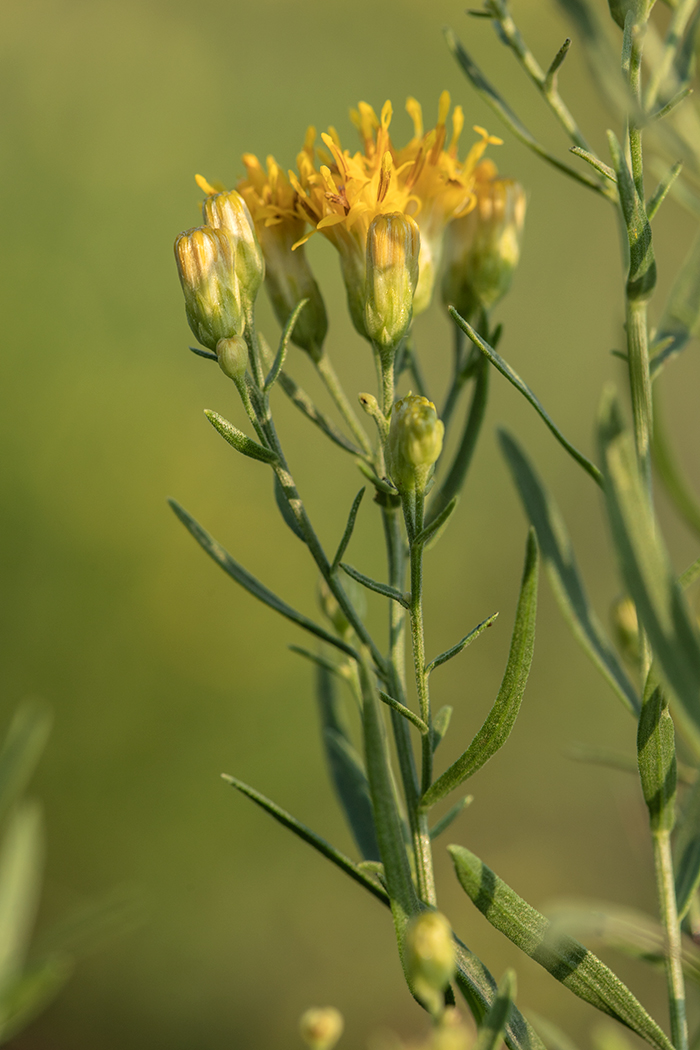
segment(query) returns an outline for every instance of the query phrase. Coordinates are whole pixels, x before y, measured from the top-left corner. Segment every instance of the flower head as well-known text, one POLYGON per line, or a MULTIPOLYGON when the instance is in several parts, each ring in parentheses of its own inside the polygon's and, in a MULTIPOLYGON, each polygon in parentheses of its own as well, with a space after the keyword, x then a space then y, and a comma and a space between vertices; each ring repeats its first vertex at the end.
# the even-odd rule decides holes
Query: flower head
POLYGON ((215 350, 219 340, 243 334, 245 326, 245 316, 236 264, 236 256, 233 242, 226 230, 206 226, 191 229, 180 234, 175 241, 175 255, 185 299, 187 319, 194 334, 200 342, 211 350, 215 350))

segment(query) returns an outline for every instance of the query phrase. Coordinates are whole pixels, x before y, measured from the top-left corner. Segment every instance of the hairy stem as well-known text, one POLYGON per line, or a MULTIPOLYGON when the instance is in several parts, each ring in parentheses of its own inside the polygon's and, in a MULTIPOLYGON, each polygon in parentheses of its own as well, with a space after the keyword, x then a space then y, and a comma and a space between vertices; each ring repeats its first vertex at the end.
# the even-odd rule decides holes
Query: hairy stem
POLYGON ((653 836, 654 856, 658 897, 660 906, 661 915, 667 938, 666 968, 672 1041, 676 1050, 688 1050, 688 1036, 685 1003, 685 992, 681 958, 681 935, 676 904, 673 867, 669 831, 656 831, 653 836))

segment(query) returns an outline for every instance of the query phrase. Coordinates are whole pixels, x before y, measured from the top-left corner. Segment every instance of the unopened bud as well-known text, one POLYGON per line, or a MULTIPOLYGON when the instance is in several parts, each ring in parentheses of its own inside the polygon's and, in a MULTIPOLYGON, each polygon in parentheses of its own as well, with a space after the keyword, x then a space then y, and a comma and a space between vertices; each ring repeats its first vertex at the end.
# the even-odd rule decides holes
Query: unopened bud
POLYGON ((175 241, 175 255, 185 299, 187 319, 194 334, 200 342, 214 351, 220 339, 227 339, 243 333, 245 320, 236 268, 233 242, 226 231, 205 226, 191 229, 180 234, 175 241))
POLYGON ((638 617, 634 603, 629 597, 624 597, 615 601, 611 610, 611 618, 617 643, 621 652, 631 665, 638 666, 641 656, 638 617))
POLYGON ((405 944, 407 973, 410 985, 415 994, 434 1017, 440 1017, 444 1012, 444 991, 454 976, 456 969, 455 947, 450 924, 443 914, 434 912, 424 912, 410 921, 407 928, 405 944))
POLYGON ((262 251, 258 242, 253 221, 248 208, 242 196, 236 190, 209 195, 203 203, 202 208, 205 223, 214 228, 226 230, 230 236, 234 246, 235 268, 240 288, 240 293, 245 309, 249 311, 252 307, 265 274, 265 265, 262 251))
POLYGON ((447 263, 442 286, 442 296, 446 305, 452 305, 465 317, 471 316, 478 308, 491 309, 509 290, 514 271, 518 264, 526 207, 525 193, 521 185, 514 180, 494 177, 477 183, 477 204, 467 215, 452 222, 448 228, 446 253, 447 263))
POLYGON ((412 320, 414 295, 417 285, 419 269, 420 233, 417 225, 411 217, 401 213, 379 214, 370 223, 367 237, 366 260, 365 322, 368 335, 381 352, 393 353, 408 332, 412 320))
POLYGON ((244 377, 248 363, 248 348, 244 339, 238 336, 227 339, 222 339, 217 343, 216 350, 219 365, 224 374, 236 382, 240 382, 244 377))
POLYGON ((300 1020, 300 1032, 303 1040, 311 1050, 332 1050, 340 1038, 344 1028, 344 1020, 339 1011, 333 1007, 324 1007, 322 1008, 309 1008, 302 1016, 300 1020))
POLYGON ((438 418, 435 405, 426 398, 409 392, 407 396, 395 402, 392 410, 386 449, 387 467, 390 475, 399 492, 424 491, 434 464, 441 453, 444 433, 444 424, 438 418))
POLYGON ((288 223, 283 220, 275 225, 258 227, 258 235, 266 261, 265 283, 275 314, 283 328, 301 299, 308 299, 295 324, 291 339, 294 344, 304 350, 316 361, 320 359, 328 328, 328 320, 324 302, 318 285, 310 268, 303 244, 292 251, 292 245, 299 237, 303 224, 288 223))

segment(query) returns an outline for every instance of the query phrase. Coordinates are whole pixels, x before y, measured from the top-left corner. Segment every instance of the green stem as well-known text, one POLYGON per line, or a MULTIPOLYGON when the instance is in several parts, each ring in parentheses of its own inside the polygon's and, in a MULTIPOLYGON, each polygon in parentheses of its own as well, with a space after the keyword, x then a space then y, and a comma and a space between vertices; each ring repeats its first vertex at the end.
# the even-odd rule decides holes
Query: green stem
POLYGON ((667 941, 666 969, 671 1027, 671 1039, 676 1050, 688 1050, 688 1037, 685 1004, 685 993, 682 966, 681 935, 677 912, 670 835, 669 830, 661 830, 654 833, 653 839, 657 889, 662 921, 666 931, 667 941))
POLYGON ((372 450, 369 440, 344 391, 329 357, 325 353, 314 363, 328 391, 351 432, 366 456, 370 457, 372 450))
POLYGON ((627 299, 627 341, 629 376, 634 424, 635 441, 640 468, 651 499, 651 437, 653 430, 653 415, 651 385, 649 365, 647 318, 647 305, 645 301, 631 300, 627 299))

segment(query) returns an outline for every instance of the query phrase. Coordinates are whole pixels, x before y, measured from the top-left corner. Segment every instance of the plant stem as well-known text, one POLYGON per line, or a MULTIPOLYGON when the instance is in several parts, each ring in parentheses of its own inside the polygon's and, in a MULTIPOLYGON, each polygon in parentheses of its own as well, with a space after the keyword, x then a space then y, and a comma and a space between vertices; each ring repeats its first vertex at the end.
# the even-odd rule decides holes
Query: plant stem
POLYGON ((423 572, 422 568, 423 552, 422 544, 413 542, 413 538, 422 530, 424 514, 424 493, 416 493, 413 512, 413 535, 410 547, 410 565, 411 595, 409 611, 411 630, 414 671, 421 716, 429 731, 422 737, 422 773, 421 794, 425 793, 432 784, 432 726, 428 682, 428 677, 425 670, 425 653, 422 596, 423 572))
POLYGON ((649 366, 647 321, 647 302, 627 299, 627 344, 630 387, 634 424, 635 441, 640 468, 651 500, 651 439, 653 424, 653 415, 651 385, 649 366))
POLYGON ((367 456, 371 455, 371 446, 369 440, 344 391, 329 357, 325 353, 314 363, 328 391, 351 432, 362 449, 367 456))
POLYGON ((659 830, 653 834, 654 857, 656 874, 657 889, 662 921, 666 931, 667 941, 666 968, 671 1028, 671 1039, 676 1050, 688 1050, 688 1036, 686 1019, 684 982, 681 959, 681 936, 676 904, 673 868, 669 830, 659 830))

